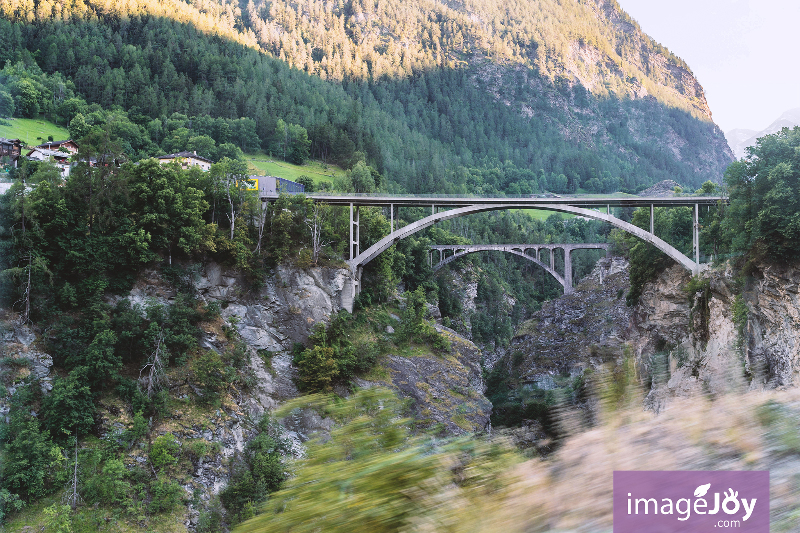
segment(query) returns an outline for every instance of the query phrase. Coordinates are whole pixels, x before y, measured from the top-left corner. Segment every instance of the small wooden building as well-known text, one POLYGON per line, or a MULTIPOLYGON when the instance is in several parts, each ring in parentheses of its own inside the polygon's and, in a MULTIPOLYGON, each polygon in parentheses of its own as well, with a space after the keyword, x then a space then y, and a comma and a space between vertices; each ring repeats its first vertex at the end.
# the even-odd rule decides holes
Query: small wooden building
POLYGON ((69 154, 74 154, 78 153, 78 145, 73 140, 69 139, 68 140, 56 141, 49 141, 40 145, 36 146, 36 148, 41 148, 56 151, 65 150, 71 153, 69 154))
POLYGON ((70 158, 72 154, 68 152, 64 152, 56 150, 51 150, 39 147, 35 147, 27 153, 27 157, 29 160, 40 161, 45 161, 52 160, 60 170, 61 174, 64 178, 68 177, 70 172, 71 166, 70 158))
POLYGON ((17 161, 21 154, 23 144, 20 139, 8 139, 0 137, 0 161, 5 157, 9 158, 13 166, 17 167, 17 161))

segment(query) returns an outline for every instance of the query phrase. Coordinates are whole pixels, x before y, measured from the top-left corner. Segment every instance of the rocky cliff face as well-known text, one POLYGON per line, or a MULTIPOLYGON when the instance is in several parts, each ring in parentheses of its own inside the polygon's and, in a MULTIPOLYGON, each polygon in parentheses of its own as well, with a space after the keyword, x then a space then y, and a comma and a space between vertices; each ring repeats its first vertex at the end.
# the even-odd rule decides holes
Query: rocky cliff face
POLYGON ((52 391, 52 377, 50 373, 53 361, 50 355, 41 351, 35 344, 37 336, 31 328, 16 322, 0 310, 0 356, 3 360, 0 364, 0 423, 8 422, 9 402, 10 398, 23 383, 29 379, 38 384, 44 392, 52 391))
MULTIPOLYGON (((248 292, 240 274, 208 262, 188 276, 188 284, 194 287, 197 297, 207 303, 218 302, 221 308, 221 324, 206 324, 199 344, 201 349, 223 353, 231 341, 222 330, 229 328, 237 330, 249 350, 252 386, 246 391, 234 391, 223 396, 220 405, 210 415, 189 399, 200 391, 186 377, 188 366, 169 370, 170 392, 182 405, 150 426, 151 439, 170 433, 184 443, 202 443, 212 451, 193 461, 193 473, 176 478, 191 499, 197 497, 203 507, 225 486, 230 475, 232 458, 243 451, 246 443, 253 433, 253 422, 283 401, 298 395, 293 379, 295 375, 290 351, 294 343, 305 343, 314 324, 328 321, 331 315, 352 302, 348 297, 351 291, 349 270, 333 268, 300 269, 289 266, 278 267, 257 291, 248 292)), ((10 397, 30 379, 45 392, 52 389, 53 361, 51 356, 41 351, 38 332, 35 327, 19 325, 14 316, 4 315, 0 317, 0 357, 0 417, 7 417, 10 397)), ((143 307, 150 304, 171 305, 177 293, 154 268, 143 272, 126 299, 143 307)), ((330 430, 331 423, 312 412, 298 414, 285 420, 286 434, 292 442, 293 454, 302 455, 302 443, 317 432, 330 430)), ((131 425, 132 418, 126 406, 115 400, 105 400, 98 408, 97 431, 104 437, 113 439, 131 425)), ((126 461, 131 464, 147 462, 147 442, 140 442, 129 451, 126 461)), ((190 504, 185 524, 191 531, 197 523, 200 505, 190 504)), ((124 296, 119 295, 107 299, 113 305, 124 296)))
POLYGON ((275 269, 274 275, 266 279, 263 287, 253 294, 242 294, 243 285, 235 272, 222 270, 217 264, 209 264, 204 267, 195 286, 201 298, 223 303, 222 317, 234 324, 248 345, 257 350, 267 350, 275 352, 290 350, 294 343, 306 341, 315 323, 328 321, 331 315, 347 305, 347 290, 351 281, 349 271, 342 269, 319 267, 304 269, 288 266, 280 266, 275 269))
POLYGON ((360 382, 360 386, 384 385, 397 390, 400 396, 409 399, 411 412, 418 430, 436 430, 445 435, 463 435, 481 431, 489 427, 492 404, 484 397, 485 387, 482 374, 482 351, 471 342, 448 329, 438 326, 440 333, 446 336, 452 345, 449 353, 436 355, 430 354, 411 356, 388 354, 380 364, 387 370, 386 378, 372 382, 360 382))
POLYGON ((625 305, 625 295, 628 285, 627 261, 614 257, 599 260, 593 272, 577 284, 573 293, 545 303, 532 319, 520 325, 506 357, 498 363, 514 366, 513 375, 522 383, 534 384, 543 389, 553 388, 555 378, 562 375, 577 375, 587 368, 597 366, 620 355, 628 336, 628 325, 633 311, 625 305))
POLYGON ((646 286, 631 321, 631 346, 641 369, 652 381, 652 390, 645 401, 646 405, 656 410, 661 409, 669 396, 688 396, 705 393, 719 394, 744 386, 744 358, 737 348, 738 334, 733 321, 732 308, 736 291, 733 272, 730 267, 706 271, 700 276, 703 281, 699 290, 691 294, 686 291, 692 275, 675 264, 662 273, 657 279, 646 286))
MULTIPOLYGON (((257 290, 249 290, 239 274, 212 262, 190 270, 186 283, 194 288, 196 296, 207 303, 218 302, 222 310, 216 322, 204 323, 199 349, 224 353, 233 341, 228 331, 235 330, 249 353, 250 384, 244 390, 229 390, 221 399, 219 406, 209 411, 192 400, 201 392, 193 379, 186 379, 191 367, 169 368, 170 393, 179 405, 168 414, 150 422, 150 440, 171 432, 183 445, 202 445, 210 452, 192 459, 192 472, 178 473, 176 479, 195 503, 188 507, 184 525, 191 531, 196 527, 200 512, 227 484, 234 458, 241 453, 254 433, 254 421, 283 402, 298 395, 291 352, 294 343, 305 343, 315 323, 327 323, 332 315, 348 305, 350 275, 347 269, 278 267, 257 290)), ((362 386, 388 385, 408 400, 418 430, 436 430, 445 435, 463 435, 483 430, 488 424, 492 406, 484 396, 480 350, 469 341, 440 326, 453 347, 447 354, 395 353, 383 357, 378 377, 356 383, 362 386)), ((0 418, 9 414, 8 400, 29 377, 46 392, 52 388, 53 359, 38 347, 40 334, 35 327, 16 326, 11 316, 0 316, 3 361, 0 370, 4 390, 0 387, 0 418)), ((282 421, 294 455, 300 457, 304 451, 302 443, 317 434, 329 432, 333 422, 312 411, 302 409, 282 421)), ((153 304, 171 306, 178 292, 154 269, 145 271, 126 297, 143 308, 153 304)), ((98 406, 97 431, 106 438, 117 438, 133 423, 125 403, 111 397, 98 406)), ((127 451, 125 461, 131 465, 147 462, 149 442, 143 440, 127 451)), ((112 305, 122 298, 121 294, 107 299, 112 305)), ((439 309, 431 308, 433 318, 439 309)))
POLYGON ((604 363, 621 359, 626 352, 635 359, 639 380, 651 388, 644 405, 657 411, 665 407, 670 397, 687 397, 700 394, 716 395, 738 390, 792 386, 798 383, 800 368, 800 274, 791 266, 767 266, 756 272, 742 290, 731 265, 705 271, 694 284, 695 292, 687 292, 692 275, 677 265, 667 269, 645 286, 639 304, 633 308, 626 307, 622 295, 628 290, 627 265, 620 259, 600 260, 594 271, 577 286, 575 294, 547 303, 534 318, 520 327, 509 352, 500 363, 510 365, 513 354, 522 354, 522 363, 515 368, 521 383, 534 383, 541 388, 552 387, 557 375, 576 374, 587 368, 600 369, 604 363), (738 293, 746 307, 741 336, 733 316, 738 293), (599 274, 607 271, 603 284, 599 284, 599 274))
POLYGON ((800 274, 795 266, 780 265, 764 266, 747 284, 743 295, 748 309, 748 315, 745 330, 744 348, 749 371, 753 374, 753 387, 782 387, 800 384, 800 299, 799 294, 800 274))
POLYGON ((689 295, 684 291, 691 276, 677 266, 667 270, 654 282, 648 285, 634 314, 632 339, 636 354, 644 362, 651 353, 668 349, 670 360, 670 376, 665 388, 670 394, 685 395, 701 392, 715 394, 745 386, 752 389, 775 388, 797 385, 800 369, 800 301, 798 297, 799 274, 794 265, 780 265, 762 266, 741 288, 730 265, 702 273, 701 279, 706 281, 708 288, 689 295), (734 310, 737 294, 741 294, 743 308, 739 312, 743 313, 741 334, 734 320, 734 310))

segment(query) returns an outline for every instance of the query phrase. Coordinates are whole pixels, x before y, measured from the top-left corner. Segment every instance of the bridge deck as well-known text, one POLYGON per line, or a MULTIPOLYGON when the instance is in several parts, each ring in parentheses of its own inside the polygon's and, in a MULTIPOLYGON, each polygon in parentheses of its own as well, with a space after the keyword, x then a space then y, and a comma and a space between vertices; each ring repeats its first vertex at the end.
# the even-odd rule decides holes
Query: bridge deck
MULTIPOLYGON (((662 207, 673 206, 716 205, 721 201, 727 201, 725 197, 713 196, 647 197, 623 195, 594 195, 590 196, 574 195, 564 195, 557 197, 478 197, 422 195, 418 196, 409 195, 327 194, 314 193, 305 195, 311 199, 333 205, 380 206, 419 206, 456 207, 503 204, 518 206, 522 208, 545 205, 570 205, 578 207, 600 208, 608 206, 617 207, 638 207, 649 206, 662 207)), ((271 200, 277 197, 263 195, 262 200, 271 200)))
POLYGON ((540 243, 526 244, 478 244, 456 245, 430 245, 428 249, 437 250, 458 250, 481 251, 490 251, 495 250, 504 251, 511 248, 523 249, 597 249, 610 247, 611 243, 552 243, 546 244, 540 243))

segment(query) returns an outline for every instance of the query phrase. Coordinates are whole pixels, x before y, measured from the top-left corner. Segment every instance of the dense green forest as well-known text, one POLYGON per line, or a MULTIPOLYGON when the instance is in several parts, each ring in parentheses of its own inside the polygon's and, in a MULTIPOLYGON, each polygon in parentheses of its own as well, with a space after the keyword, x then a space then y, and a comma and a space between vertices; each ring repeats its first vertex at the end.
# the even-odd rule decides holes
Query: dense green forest
POLYGON ((102 122, 80 100, 112 111, 129 146, 129 156, 138 159, 190 143, 213 157, 207 136, 218 146, 231 143, 246 151, 262 149, 276 156, 301 161, 308 155, 349 167, 362 159, 386 176, 386 189, 411 192, 438 192, 517 195, 549 190, 556 192, 635 190, 667 177, 696 187, 706 180, 718 181, 729 159, 722 136, 709 121, 693 117, 691 108, 651 97, 634 99, 620 91, 592 91, 536 65, 486 72, 476 63, 454 66, 423 63, 404 74, 400 64, 387 75, 347 76, 332 82, 296 69, 255 49, 251 38, 268 34, 267 30, 233 31, 231 22, 260 20, 230 4, 215 11, 213 2, 196 11, 182 3, 174 17, 149 4, 99 6, 78 3, 57 13, 46 3, 32 4, 31 10, 4 8, 0 64, 7 64, 1 82, 18 117, 43 113, 81 133, 83 121, 102 122), (209 123, 204 117, 227 120, 228 130, 209 123), (666 137, 678 135, 677 149, 662 142, 666 137), (208 18, 228 21, 209 31, 208 18))

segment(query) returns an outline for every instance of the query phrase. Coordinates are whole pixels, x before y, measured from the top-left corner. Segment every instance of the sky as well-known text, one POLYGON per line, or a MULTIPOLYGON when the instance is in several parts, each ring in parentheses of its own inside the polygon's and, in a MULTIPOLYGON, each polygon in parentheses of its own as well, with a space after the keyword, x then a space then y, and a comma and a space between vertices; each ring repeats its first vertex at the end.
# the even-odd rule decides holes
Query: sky
POLYGON ((800 0, 618 0, 621 7, 638 22, 644 32, 687 62, 695 76, 703 87, 715 122, 724 133, 736 127, 759 131, 767 127, 785 111, 800 107, 800 47, 797 42, 800 31, 800 0))

